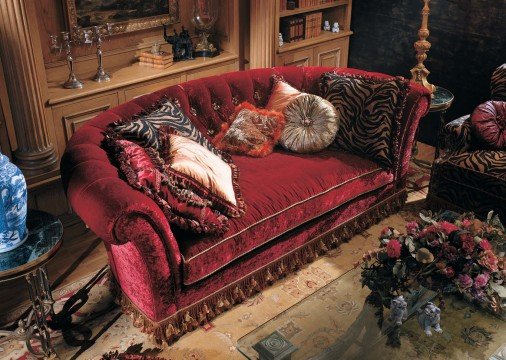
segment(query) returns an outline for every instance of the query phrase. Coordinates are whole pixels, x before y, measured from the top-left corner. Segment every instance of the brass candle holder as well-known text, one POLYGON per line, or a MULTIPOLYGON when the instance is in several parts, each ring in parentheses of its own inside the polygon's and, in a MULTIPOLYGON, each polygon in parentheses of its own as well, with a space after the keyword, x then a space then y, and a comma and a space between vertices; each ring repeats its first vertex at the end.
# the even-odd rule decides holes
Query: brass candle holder
POLYGON ((427 58, 427 53, 431 47, 431 43, 427 39, 430 33, 428 29, 428 20, 430 12, 429 4, 431 0, 422 0, 424 4, 421 14, 422 14, 422 21, 421 26, 418 32, 419 40, 414 43, 414 46, 416 50, 416 54, 417 64, 410 71, 412 75, 412 81, 420 84, 426 88, 432 93, 434 93, 436 87, 434 85, 430 84, 427 78, 430 73, 430 71, 425 67, 424 62, 427 58))

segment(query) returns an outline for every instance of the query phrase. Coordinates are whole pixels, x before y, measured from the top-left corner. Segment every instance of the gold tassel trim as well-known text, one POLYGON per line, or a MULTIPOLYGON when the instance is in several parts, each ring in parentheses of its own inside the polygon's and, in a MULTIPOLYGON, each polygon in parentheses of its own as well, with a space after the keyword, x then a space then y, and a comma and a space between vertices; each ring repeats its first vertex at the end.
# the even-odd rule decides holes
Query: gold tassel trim
POLYGON ((400 210, 404 204, 407 198, 405 190, 397 193, 343 224, 315 238, 306 244, 248 275, 238 280, 219 291, 182 310, 159 322, 154 322, 147 318, 130 300, 127 296, 121 293, 119 301, 124 312, 132 317, 134 325, 142 331, 152 335, 154 341, 159 344, 164 342, 170 345, 183 335, 206 323, 233 306, 242 302, 254 294, 259 292, 276 281, 312 261, 317 257, 336 247, 343 241, 347 241, 354 235, 363 231, 383 218, 400 210))

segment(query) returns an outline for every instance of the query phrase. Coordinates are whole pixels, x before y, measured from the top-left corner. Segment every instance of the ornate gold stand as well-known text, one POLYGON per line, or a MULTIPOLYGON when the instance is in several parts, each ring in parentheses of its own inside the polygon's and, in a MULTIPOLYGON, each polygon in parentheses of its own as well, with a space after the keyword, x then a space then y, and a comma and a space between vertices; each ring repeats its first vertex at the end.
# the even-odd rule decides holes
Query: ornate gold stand
POLYGON ((435 86, 428 82, 427 78, 430 72, 425 66, 423 62, 427 59, 427 53, 431 46, 430 42, 426 40, 430 33, 428 29, 428 18, 430 13, 429 4, 430 0, 421 0, 424 2, 424 6, 422 10, 422 23, 420 28, 418 32, 419 40, 415 42, 414 46, 417 52, 416 58, 418 62, 417 65, 410 70, 412 75, 412 81, 419 83, 426 88, 433 94, 435 90, 435 86))

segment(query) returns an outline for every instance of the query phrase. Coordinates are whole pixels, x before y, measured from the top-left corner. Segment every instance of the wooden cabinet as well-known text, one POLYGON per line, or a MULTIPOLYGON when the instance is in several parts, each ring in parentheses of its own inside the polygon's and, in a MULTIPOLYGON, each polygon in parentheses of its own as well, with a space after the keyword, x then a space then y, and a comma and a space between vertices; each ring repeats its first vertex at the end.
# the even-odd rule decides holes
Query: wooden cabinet
POLYGON ((52 107, 54 126, 56 134, 57 146, 60 156, 62 155, 68 142, 77 129, 99 114, 113 107, 118 105, 118 96, 116 91, 102 96, 88 98, 86 99, 58 106, 52 107))
POLYGON ((347 67, 348 54, 348 50, 349 38, 342 38, 319 45, 314 48, 314 53, 315 65, 318 66, 343 67, 347 67))
POLYGON ((277 57, 276 66, 310 66, 314 64, 314 58, 312 49, 305 49, 303 50, 295 51, 287 53, 277 57))
POLYGON ((161 81, 156 81, 151 83, 139 85, 134 85, 127 88, 121 93, 121 91, 119 95, 120 102, 125 102, 136 98, 162 89, 170 86, 175 85, 181 82, 181 74, 176 75, 167 77, 167 78, 161 81))

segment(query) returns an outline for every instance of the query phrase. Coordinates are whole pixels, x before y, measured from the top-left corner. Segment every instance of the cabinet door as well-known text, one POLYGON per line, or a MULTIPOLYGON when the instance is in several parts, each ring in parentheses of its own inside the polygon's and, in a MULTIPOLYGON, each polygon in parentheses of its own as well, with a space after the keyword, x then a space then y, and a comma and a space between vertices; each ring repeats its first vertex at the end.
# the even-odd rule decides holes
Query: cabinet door
POLYGON ((64 153, 63 152, 67 143, 75 132, 88 121, 103 112, 118 105, 118 97, 116 92, 106 95, 76 102, 53 108, 53 119, 57 136, 58 148, 60 155, 64 153))
POLYGON ((120 97, 120 102, 125 102, 136 98, 156 91, 173 85, 179 84, 181 81, 181 75, 177 75, 164 79, 163 81, 159 81, 146 84, 132 86, 124 90, 124 99, 120 97))
POLYGON ((314 66, 313 57, 313 50, 311 49, 303 50, 296 51, 284 53, 286 54, 281 54, 277 57, 276 66, 314 66))
POLYGON ((317 45, 314 49, 314 55, 316 62, 317 67, 318 66, 343 67, 347 67, 348 51, 348 45, 349 41, 348 38, 343 38, 317 45))

